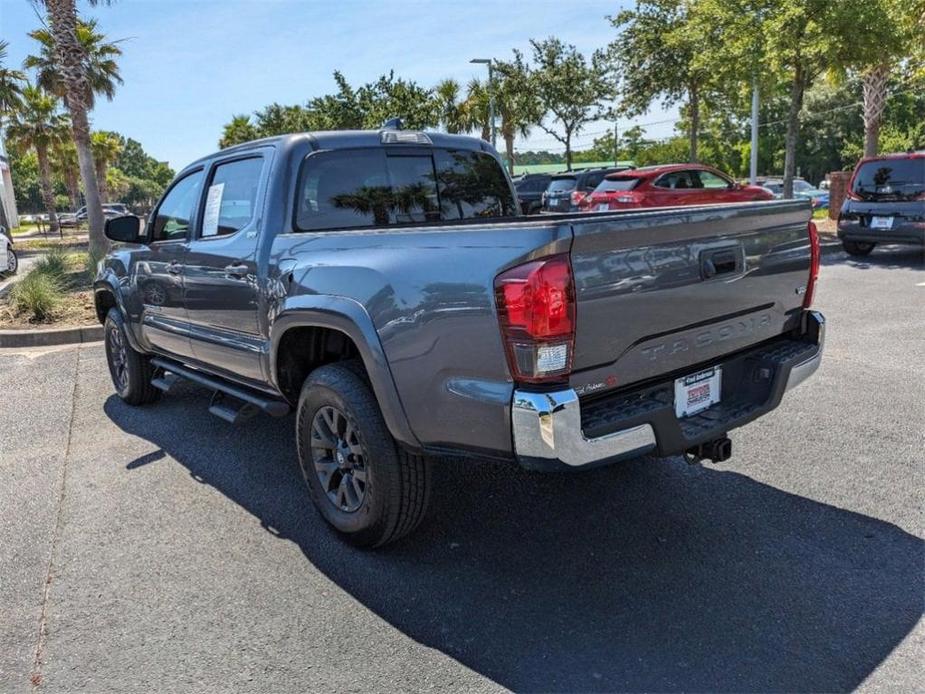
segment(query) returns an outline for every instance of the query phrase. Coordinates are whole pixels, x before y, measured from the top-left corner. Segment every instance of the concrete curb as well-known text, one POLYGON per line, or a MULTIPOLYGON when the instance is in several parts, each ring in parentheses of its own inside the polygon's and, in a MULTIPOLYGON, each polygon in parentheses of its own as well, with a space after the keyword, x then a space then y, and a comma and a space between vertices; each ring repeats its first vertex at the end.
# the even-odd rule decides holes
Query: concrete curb
POLYGON ((89 326, 51 329, 45 330, 0 330, 0 348, 49 346, 56 345, 81 343, 99 341, 103 339, 103 326, 99 325, 89 326))

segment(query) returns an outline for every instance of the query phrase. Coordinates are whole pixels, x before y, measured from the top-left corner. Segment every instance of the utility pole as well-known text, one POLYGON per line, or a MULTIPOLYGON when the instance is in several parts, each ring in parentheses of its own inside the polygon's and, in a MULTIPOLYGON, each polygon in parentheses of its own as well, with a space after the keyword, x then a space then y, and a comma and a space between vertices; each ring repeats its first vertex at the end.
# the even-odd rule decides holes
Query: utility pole
POLYGON ((758 154, 758 129, 759 107, 759 95, 757 74, 753 78, 753 86, 751 116, 751 142, 750 165, 750 183, 755 186, 757 178, 758 154))

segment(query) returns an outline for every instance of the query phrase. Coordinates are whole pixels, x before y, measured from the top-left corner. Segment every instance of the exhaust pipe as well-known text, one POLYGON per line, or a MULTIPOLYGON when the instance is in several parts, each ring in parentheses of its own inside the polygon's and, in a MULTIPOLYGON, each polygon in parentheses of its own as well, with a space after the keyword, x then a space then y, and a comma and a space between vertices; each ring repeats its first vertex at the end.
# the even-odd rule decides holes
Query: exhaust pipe
POLYGON ((705 461, 716 463, 727 461, 731 456, 731 441, 728 437, 724 436, 687 449, 684 454, 685 460, 690 464, 696 464, 705 461))

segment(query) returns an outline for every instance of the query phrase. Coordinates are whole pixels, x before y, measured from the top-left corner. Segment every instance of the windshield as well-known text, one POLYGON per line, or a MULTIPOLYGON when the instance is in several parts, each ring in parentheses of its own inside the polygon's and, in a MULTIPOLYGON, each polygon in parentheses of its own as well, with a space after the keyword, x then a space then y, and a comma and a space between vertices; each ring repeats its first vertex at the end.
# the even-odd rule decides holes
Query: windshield
POLYGON ((560 178, 553 178, 550 182, 547 191, 553 192, 558 191, 568 191, 573 190, 576 186, 576 177, 562 177, 560 178))
POLYGON ((925 159, 919 158, 887 159, 869 161, 860 166, 853 181, 852 192, 861 198, 911 198, 925 193, 925 159))
POLYGON ((815 191, 815 188, 810 184, 804 180, 793 180, 793 188, 794 192, 810 192, 815 191))
POLYGON ((621 177, 617 178, 606 178, 596 187, 595 192, 626 191, 631 190, 639 184, 639 179, 634 177, 621 177))

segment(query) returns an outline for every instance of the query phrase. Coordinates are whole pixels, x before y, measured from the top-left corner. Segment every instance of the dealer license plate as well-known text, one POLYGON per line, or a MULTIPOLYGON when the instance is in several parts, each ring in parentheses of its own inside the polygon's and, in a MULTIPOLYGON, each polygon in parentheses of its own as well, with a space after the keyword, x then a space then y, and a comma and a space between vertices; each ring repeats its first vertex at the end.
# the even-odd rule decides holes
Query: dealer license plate
POLYGON ((893 224, 893 217, 871 216, 871 222, 870 227, 873 229, 891 229, 893 224))
POLYGON ((597 209, 599 211, 608 211, 609 209, 609 204, 605 203, 601 204, 598 204, 597 209))
POLYGON ((677 418, 686 417, 697 413, 720 401, 721 393, 721 367, 717 366, 675 380, 675 410, 677 418))

